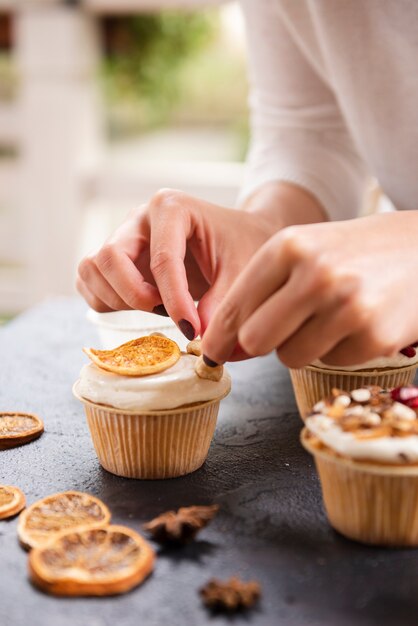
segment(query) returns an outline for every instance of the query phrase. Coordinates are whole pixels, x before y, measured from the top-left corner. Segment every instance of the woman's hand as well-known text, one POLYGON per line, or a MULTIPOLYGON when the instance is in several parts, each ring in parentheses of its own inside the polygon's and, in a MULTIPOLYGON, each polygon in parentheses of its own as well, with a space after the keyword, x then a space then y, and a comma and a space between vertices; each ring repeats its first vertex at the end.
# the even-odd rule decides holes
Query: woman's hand
POLYGON ((175 321, 186 336, 191 339, 204 331, 213 310, 219 303, 238 274, 257 250, 279 228, 274 220, 261 215, 221 207, 196 199, 176 190, 166 189, 157 193, 149 204, 131 212, 128 218, 98 252, 85 258, 80 264, 77 285, 78 289, 92 308, 101 312, 114 310, 139 309, 167 314, 175 321), (198 310, 192 300, 200 300, 198 310))
POLYGON ((375 357, 391 355, 418 338, 418 291, 417 287, 418 249, 418 211, 378 215, 344 222, 309 225, 286 228, 272 237, 255 255, 233 284, 212 318, 203 339, 202 348, 207 359, 219 363, 227 361, 237 341, 250 356, 263 355, 275 349, 280 359, 291 368, 303 367, 318 358, 329 364, 344 366, 361 363, 375 357))

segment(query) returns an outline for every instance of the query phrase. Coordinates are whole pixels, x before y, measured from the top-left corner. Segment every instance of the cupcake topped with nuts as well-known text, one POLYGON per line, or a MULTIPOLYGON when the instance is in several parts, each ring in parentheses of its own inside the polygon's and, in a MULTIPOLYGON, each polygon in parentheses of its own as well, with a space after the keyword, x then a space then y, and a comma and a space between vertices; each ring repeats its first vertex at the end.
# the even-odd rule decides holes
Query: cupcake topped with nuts
POLYGON ((313 455, 320 479, 324 504, 329 521, 334 528, 347 537, 367 544, 394 546, 418 546, 418 386, 404 385, 385 392, 380 386, 369 386, 343 391, 335 387, 329 397, 316 403, 312 413, 308 416, 301 437, 302 444, 309 453, 313 455))
POLYGON ((418 388, 410 386, 394 388, 390 393, 377 386, 370 386, 346 392, 334 388, 330 397, 315 404, 313 412, 306 420, 306 427, 312 444, 329 448, 335 453, 352 459, 372 461, 381 463, 398 464, 418 463, 418 388))

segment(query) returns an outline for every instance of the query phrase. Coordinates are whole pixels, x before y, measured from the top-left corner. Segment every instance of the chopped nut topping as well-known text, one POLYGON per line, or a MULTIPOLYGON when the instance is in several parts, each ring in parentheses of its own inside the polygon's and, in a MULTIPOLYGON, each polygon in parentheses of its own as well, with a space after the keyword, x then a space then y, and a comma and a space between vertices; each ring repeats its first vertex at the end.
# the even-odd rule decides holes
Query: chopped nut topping
POLYGON ((317 418, 317 422, 321 430, 328 430, 328 429, 335 424, 334 420, 327 416, 323 415, 318 415, 317 418))
POLYGON ((403 404, 395 401, 390 409, 394 417, 401 419, 408 420, 416 420, 416 414, 414 410, 403 404))
POLYGON ((375 439, 383 437, 391 437, 392 431, 389 425, 383 425, 378 427, 369 429, 359 430, 355 433, 355 436, 360 439, 375 439))
POLYGON ((351 404, 351 400, 349 396, 347 395, 340 395, 335 398, 333 405, 336 406, 346 408, 351 404))
POLYGON ((365 388, 362 388, 351 391, 351 397, 354 402, 363 403, 365 403, 369 401, 371 397, 371 393, 369 389, 365 388))
POLYGON ((365 416, 365 412, 366 412, 364 407, 360 405, 355 405, 347 408, 347 411, 344 413, 347 415, 354 416, 365 416))
POLYGON ((334 406, 343 407, 345 410, 351 404, 351 400, 350 396, 342 395, 341 396, 337 396, 334 401, 334 406))
POLYGON ((219 505, 212 505, 208 506, 193 506, 180 508, 177 512, 173 511, 165 512, 144 525, 144 529, 151 535, 154 540, 161 543, 186 543, 194 539, 198 532, 203 528, 208 525, 219 510, 219 505))
POLYGON ((354 416, 346 415, 348 416, 343 416, 343 417, 340 422, 340 426, 344 432, 354 431, 360 429, 362 425, 362 418, 359 416, 354 416))
POLYGON ((243 582, 238 577, 233 577, 224 582, 217 579, 211 579, 205 586, 200 589, 200 594, 205 605, 209 608, 213 610, 232 612, 250 608, 258 601, 261 595, 261 587, 257 581, 243 582))
POLYGON ((320 416, 324 419, 324 423, 320 425, 321 430, 331 428, 333 424, 337 424, 344 432, 352 432, 356 437, 363 438, 394 437, 403 437, 411 435, 418 435, 418 406, 415 410, 410 404, 411 398, 415 401, 416 396, 414 388, 410 387, 387 392, 376 386, 370 386, 352 391, 350 395, 339 389, 333 389, 331 397, 317 403, 313 409, 317 420, 320 416))
POLYGON ((407 421, 397 420, 395 424, 392 425, 395 430, 398 430, 404 432, 410 432, 412 431, 411 424, 407 421))
POLYGON ((381 417, 378 413, 371 411, 366 411, 363 415, 363 419, 364 423, 368 426, 377 426, 381 424, 381 417))
POLYGON ((327 415, 331 417, 338 418, 340 418, 344 416, 345 412, 345 407, 340 405, 337 404, 339 403, 334 403, 327 411, 327 415))

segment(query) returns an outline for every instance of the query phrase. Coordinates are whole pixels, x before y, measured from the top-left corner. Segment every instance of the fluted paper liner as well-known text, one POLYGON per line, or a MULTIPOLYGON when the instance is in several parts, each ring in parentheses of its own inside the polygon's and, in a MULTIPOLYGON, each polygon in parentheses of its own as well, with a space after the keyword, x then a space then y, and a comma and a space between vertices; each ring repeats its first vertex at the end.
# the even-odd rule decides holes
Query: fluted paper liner
POLYGON ((141 413, 122 410, 93 403, 79 396, 75 386, 73 390, 77 398, 83 402, 88 424, 96 453, 100 463, 107 471, 123 477, 146 479, 158 479, 178 477, 192 472, 198 469, 206 459, 216 424, 221 397, 211 401, 170 410, 141 413))
POLYGON ((299 369, 289 369, 297 404, 300 415, 303 421, 311 413, 314 405, 319 401, 331 395, 332 389, 336 388, 349 391, 368 385, 378 385, 386 389, 408 385, 413 382, 417 368, 417 363, 410 366, 393 369, 349 371, 334 370, 310 366, 299 369))
POLYGON ((330 524, 339 532, 348 538, 367 544, 391 546, 418 546, 418 466, 403 466, 360 462, 335 455, 325 449, 316 449, 307 438, 307 429, 303 428, 301 440, 306 450, 313 455, 320 478, 324 503, 330 524))

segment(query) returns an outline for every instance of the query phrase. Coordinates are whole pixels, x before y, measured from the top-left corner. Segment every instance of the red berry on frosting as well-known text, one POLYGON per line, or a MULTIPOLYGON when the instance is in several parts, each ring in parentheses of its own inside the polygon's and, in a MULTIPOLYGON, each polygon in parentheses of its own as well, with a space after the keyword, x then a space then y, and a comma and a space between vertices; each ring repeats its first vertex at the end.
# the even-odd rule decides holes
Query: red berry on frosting
POLYGON ((394 401, 400 402, 412 408, 418 407, 418 387, 414 386, 410 386, 406 387, 397 387, 391 391, 391 396, 394 401))
POLYGON ((401 352, 400 353, 410 358, 412 358, 416 356, 416 351, 414 347, 412 346, 408 346, 399 351, 401 352))

